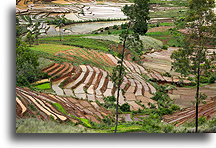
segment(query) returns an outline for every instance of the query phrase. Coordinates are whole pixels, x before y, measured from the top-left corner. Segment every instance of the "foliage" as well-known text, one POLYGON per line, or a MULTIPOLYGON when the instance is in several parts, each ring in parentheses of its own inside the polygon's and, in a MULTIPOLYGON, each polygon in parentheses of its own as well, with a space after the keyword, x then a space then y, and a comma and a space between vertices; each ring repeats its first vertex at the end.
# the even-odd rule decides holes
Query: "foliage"
POLYGON ((168 108, 169 106, 170 104, 171 106, 172 101, 168 95, 167 94, 166 86, 162 86, 162 85, 157 88, 158 89, 154 96, 150 99, 152 99, 156 101, 157 101, 158 107, 161 108, 168 108))
POLYGON ((104 104, 102 104, 105 108, 110 109, 114 109, 115 108, 115 104, 116 98, 113 96, 107 96, 109 97, 104 97, 103 100, 104 100, 104 104))
POLYGON ((123 80, 125 73, 126 75, 125 67, 124 67, 120 65, 120 60, 119 63, 115 68, 114 66, 112 74, 111 79, 114 83, 114 86, 117 87, 118 87, 118 85, 122 84, 122 83, 124 79, 123 80))
POLYGON ((162 132, 162 130, 160 126, 160 121, 161 121, 158 115, 154 114, 156 115, 151 115, 147 117, 143 118, 142 124, 143 128, 144 131, 148 133, 158 133, 162 132))
POLYGON ((130 105, 127 103, 125 103, 120 106, 120 110, 123 112, 130 112, 130 105))
POLYGON ((26 44, 18 39, 17 38, 16 55, 16 75, 17 85, 20 86, 29 86, 31 82, 32 83, 37 80, 44 75, 40 72, 38 68, 39 64, 38 63, 38 58, 36 54, 32 53, 29 49, 26 44))
POLYGON ((147 32, 148 28, 148 23, 146 22, 150 19, 148 15, 149 13, 149 0, 134 0, 134 4, 129 6, 127 5, 124 6, 122 10, 125 15, 128 16, 128 17, 133 24, 132 28, 135 33, 139 33, 139 34, 143 35, 147 32))
MULTIPOLYGON (((204 118, 203 116, 198 119, 199 124, 197 125, 199 125, 199 129, 198 132, 201 133, 215 133, 216 131, 216 119, 215 117, 210 120, 207 120, 205 116, 204 118)), ((193 121, 189 121, 191 122, 187 122, 182 125, 178 127, 176 127, 173 129, 173 133, 193 133, 195 132, 194 125, 195 127, 195 122, 193 121)))

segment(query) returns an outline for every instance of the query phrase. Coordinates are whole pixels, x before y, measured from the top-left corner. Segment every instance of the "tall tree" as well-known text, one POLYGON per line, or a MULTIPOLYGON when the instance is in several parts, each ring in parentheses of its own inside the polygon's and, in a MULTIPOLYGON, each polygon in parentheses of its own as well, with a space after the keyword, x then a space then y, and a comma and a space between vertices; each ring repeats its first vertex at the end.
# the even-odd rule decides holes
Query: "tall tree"
POLYGON ((132 28, 135 33, 138 33, 144 36, 148 29, 148 22, 146 22, 150 19, 148 15, 149 15, 149 1, 151 0, 134 0, 134 4, 129 6, 127 5, 124 6, 122 10, 124 13, 130 20, 132 24, 132 28))
POLYGON ((121 33, 119 37, 122 45, 122 50, 120 60, 118 61, 118 65, 113 69, 112 78, 111 76, 113 83, 114 81, 114 85, 117 89, 116 107, 116 114, 115 129, 115 133, 117 132, 118 120, 118 114, 119 100, 119 96, 121 88, 121 85, 124 79, 124 77, 126 73, 124 66, 124 62, 125 52, 126 49, 131 51, 131 55, 132 54, 135 52, 140 52, 140 49, 143 49, 143 45, 142 42, 139 37, 139 34, 132 32, 131 34, 129 31, 131 28, 131 22, 129 22, 128 26, 127 24, 127 29, 121 33))
POLYGON ((187 30, 187 34, 184 39, 184 46, 183 48, 179 50, 174 52, 171 57, 174 61, 172 64, 173 69, 174 69, 178 72, 179 72, 185 76, 186 76, 190 74, 194 74, 196 77, 196 97, 195 95, 196 103, 196 132, 198 132, 198 109, 201 97, 203 96, 200 93, 200 76, 203 75, 206 70, 210 68, 211 60, 208 56, 207 50, 209 41, 213 38, 215 39, 215 20, 216 22, 214 11, 213 13, 213 9, 215 6, 215 1, 213 0, 190 0, 189 3, 189 9, 187 13, 186 19, 187 25, 186 24, 187 30))

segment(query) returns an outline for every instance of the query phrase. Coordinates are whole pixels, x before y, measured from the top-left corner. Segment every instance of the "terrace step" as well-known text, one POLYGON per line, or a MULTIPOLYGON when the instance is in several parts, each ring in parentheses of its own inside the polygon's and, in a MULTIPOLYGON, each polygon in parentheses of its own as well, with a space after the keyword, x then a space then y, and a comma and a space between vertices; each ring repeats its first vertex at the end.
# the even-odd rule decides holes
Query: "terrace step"
MULTIPOLYGON (((163 119, 165 122, 175 124, 173 125, 178 126, 188 121, 188 120, 195 119, 195 115, 196 111, 195 112, 195 107, 190 107, 188 108, 187 108, 182 111, 177 112, 171 115, 167 115, 163 116, 163 119)), ((198 109, 199 114, 198 115, 199 117, 204 116, 208 118, 209 118, 215 114, 215 108, 216 104, 215 100, 213 101, 209 101, 208 103, 201 105, 199 105, 199 109, 198 109)))
POLYGON ((127 101, 127 102, 130 106, 130 110, 135 110, 136 111, 140 109, 142 109, 144 108, 139 105, 134 101, 127 101))
POLYGON ((74 122, 77 122, 78 119, 75 118, 70 116, 65 115, 58 111, 52 104, 57 103, 61 104, 68 113, 76 117, 86 118, 98 123, 100 122, 99 119, 103 119, 104 117, 102 116, 107 115, 112 113, 103 108, 97 105, 97 107, 96 107, 91 103, 85 100, 77 100, 73 98, 61 97, 56 95, 43 93, 34 92, 29 90, 17 87, 16 90, 17 97, 16 100, 17 104, 19 104, 22 109, 22 114, 27 111, 30 111, 29 113, 37 115, 38 111, 43 113, 41 117, 45 117, 45 115, 46 115, 48 119, 51 115, 55 120, 67 121, 65 120, 69 119, 74 122), (36 108, 40 109, 37 111, 31 111, 30 108, 26 106, 29 106, 29 104, 34 104, 36 108), (27 104, 23 103, 21 105, 21 100, 18 98, 22 98, 27 104))

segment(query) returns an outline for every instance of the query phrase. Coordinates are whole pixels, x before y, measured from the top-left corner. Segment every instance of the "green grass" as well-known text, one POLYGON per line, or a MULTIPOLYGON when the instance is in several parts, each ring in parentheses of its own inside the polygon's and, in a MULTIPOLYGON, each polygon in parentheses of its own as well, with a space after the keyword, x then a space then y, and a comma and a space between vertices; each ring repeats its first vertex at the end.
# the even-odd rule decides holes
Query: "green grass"
MULTIPOLYGON (((159 40, 156 39, 149 36, 141 36, 140 39, 142 40, 145 51, 146 50, 154 48, 155 49, 160 49, 163 45, 163 43, 159 40)), ((96 36, 87 36, 86 39, 87 37, 90 38, 104 40, 108 40, 118 43, 120 42, 119 37, 120 36, 114 35, 100 35, 96 36)))
POLYGON ((150 12, 149 16, 152 18, 174 18, 181 17, 185 16, 185 13, 187 9, 185 8, 179 8, 177 9, 172 9, 164 11, 160 11, 150 12))
POLYGON ((89 129, 84 127, 80 127, 67 123, 60 123, 53 121, 45 121, 39 120, 32 118, 28 119, 22 119, 16 120, 16 133, 96 133, 96 131, 92 129, 89 129))
POLYGON ((64 114, 67 114, 66 110, 63 108, 61 104, 57 103, 52 103, 52 105, 54 105, 57 109, 58 110, 64 114))
MULTIPOLYGON (((118 125, 117 130, 118 130, 118 134, 119 133, 134 132, 143 131, 143 129, 141 125, 134 125, 127 124, 123 125, 118 125)), ((115 127, 112 127, 111 130, 114 131, 115 127)))
POLYGON ((113 42, 109 41, 105 41, 92 39, 86 38, 72 38, 68 41, 70 42, 65 42, 62 44, 76 46, 78 47, 91 49, 100 50, 107 52, 109 51, 110 47, 111 44, 115 44, 113 42))
POLYGON ((29 48, 32 50, 44 52, 51 54, 55 54, 57 52, 67 50, 76 48, 77 47, 73 47, 59 44, 38 44, 40 45, 36 45, 32 47, 29 48))
POLYGON ((56 109, 66 115, 68 115, 75 118, 80 120, 86 127, 92 128, 92 126, 89 121, 89 120, 84 118, 76 117, 67 113, 67 112, 61 104, 57 103, 52 103, 52 105, 54 105, 56 109))
POLYGON ((90 124, 88 119, 82 118, 77 117, 84 125, 90 128, 92 128, 92 125, 90 124))
POLYGON ((39 89, 44 90, 51 89, 51 87, 50 83, 45 83, 41 84, 34 86, 39 89))
MULTIPOLYGON (((58 44, 57 47, 60 46, 61 46, 61 44, 65 45, 62 50, 70 48, 70 46, 76 46, 76 47, 92 49, 98 50, 106 52, 108 52, 110 48, 110 45, 115 44, 116 44, 115 42, 111 41, 105 41, 96 39, 84 38, 82 38, 88 35, 70 35, 68 36, 64 36, 64 38, 62 42, 60 42, 58 37, 53 37, 41 38, 40 41, 42 43, 51 43, 55 48, 55 44, 58 44)), ((91 35, 94 36, 96 35, 91 35)), ((49 52, 49 49, 48 50, 49 52)))

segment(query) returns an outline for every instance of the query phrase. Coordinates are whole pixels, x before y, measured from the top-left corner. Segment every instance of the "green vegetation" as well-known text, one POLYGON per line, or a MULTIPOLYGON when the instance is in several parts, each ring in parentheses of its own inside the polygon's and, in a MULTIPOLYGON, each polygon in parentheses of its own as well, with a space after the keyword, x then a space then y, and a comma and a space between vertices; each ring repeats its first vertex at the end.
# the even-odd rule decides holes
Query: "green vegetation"
POLYGON ((16 120, 16 133, 96 133, 96 131, 92 129, 85 128, 85 127, 78 126, 72 125, 74 124, 64 123, 60 123, 53 121, 45 121, 39 120, 32 118, 28 119, 22 119, 16 120))
POLYGON ((79 38, 73 37, 75 38, 72 38, 67 42, 62 43, 65 45, 71 45, 83 48, 93 49, 97 50, 101 50, 107 52, 110 50, 110 45, 114 44, 113 42, 109 41, 104 41, 92 39, 86 38, 79 38))
POLYGON ((51 37, 43 38, 41 40, 42 43, 48 43, 57 44, 61 44, 58 46, 65 45, 70 45, 64 47, 68 48, 70 47, 68 46, 74 46, 78 47, 91 49, 100 50, 107 52, 109 51, 110 47, 110 45, 115 44, 117 43, 110 41, 103 41, 98 39, 82 38, 86 35, 81 36, 73 35, 69 35, 71 36, 66 36, 64 37, 64 41, 60 42, 56 41, 59 40, 55 37, 51 37))
POLYGON ((65 25, 63 26, 68 25, 80 23, 96 22, 106 22, 113 21, 117 21, 126 20, 124 19, 110 19, 112 18, 105 19, 101 19, 97 18, 99 19, 95 19, 89 20, 91 19, 87 20, 82 20, 78 21, 70 20, 64 17, 65 18, 62 18, 58 16, 54 18, 47 19, 46 22, 47 23, 50 25, 54 25, 58 26, 59 22, 63 23, 65 25))
POLYGON ((150 4, 159 4, 161 6, 166 7, 164 6, 170 7, 185 6, 189 5, 188 4, 187 0, 150 0, 150 4))
POLYGON ((92 126, 89 120, 84 118, 78 118, 77 116, 77 120, 78 119, 87 127, 92 128, 92 126))
POLYGON ((166 45, 173 47, 181 47, 183 46, 181 41, 180 41, 183 37, 182 33, 178 32, 176 29, 168 29, 170 30, 159 32, 148 32, 146 35, 159 40, 163 42, 166 45))
POLYGON ((177 9, 173 9, 162 11, 164 10, 158 11, 150 12, 149 16, 152 18, 173 18, 173 19, 178 17, 182 17, 185 16, 185 11, 186 13, 187 8, 175 8, 177 9))
POLYGON ((149 15, 149 8, 150 10, 149 4, 149 0, 134 0, 134 4, 130 5, 131 6, 125 5, 122 10, 123 12, 128 18, 132 24, 131 28, 129 27, 127 27, 131 29, 135 32, 133 33, 137 33, 144 36, 148 29, 148 22, 146 22, 150 19, 148 15, 149 15))
POLYGON ((51 87, 50 83, 45 83, 41 84, 34 86, 39 89, 44 90, 51 89, 51 87))
POLYGON ((77 117, 69 114, 67 112, 61 104, 57 103, 52 103, 52 105, 54 105, 58 111, 59 111, 66 115, 70 116, 74 118, 79 119, 82 124, 87 127, 92 128, 92 126, 89 120, 84 118, 77 117))
POLYGON ((72 49, 76 49, 76 47, 66 46, 67 45, 52 44, 41 44, 39 45, 35 45, 32 47, 29 48, 32 50, 43 52, 45 52, 50 54, 54 54, 53 55, 58 52, 61 51, 72 49))
POLYGON ((67 114, 66 110, 63 108, 61 104, 57 103, 52 103, 57 109, 58 110, 64 114, 67 114))

